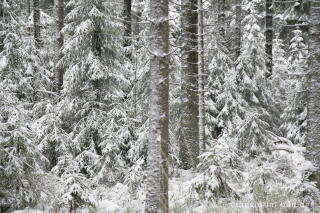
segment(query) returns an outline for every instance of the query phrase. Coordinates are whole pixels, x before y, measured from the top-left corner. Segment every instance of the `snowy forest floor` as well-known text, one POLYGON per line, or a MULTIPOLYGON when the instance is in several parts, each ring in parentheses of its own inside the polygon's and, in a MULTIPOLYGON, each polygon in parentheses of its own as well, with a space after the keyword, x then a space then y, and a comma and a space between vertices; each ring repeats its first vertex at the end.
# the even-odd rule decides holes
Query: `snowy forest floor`
MULTIPOLYGON (((144 206, 145 195, 143 186, 136 194, 136 196, 132 196, 132 193, 129 192, 129 188, 123 184, 118 183, 114 187, 110 188, 100 188, 94 193, 99 194, 99 200, 96 201, 97 205, 96 209, 96 213, 138 213, 143 212, 144 206)), ((170 208, 170 212, 185 212, 200 213, 205 212, 206 207, 198 205, 198 207, 191 210, 189 205, 185 205, 188 203, 193 206, 196 206, 194 202, 186 200, 192 181, 196 174, 190 171, 186 170, 179 170, 174 171, 173 177, 169 181, 169 192, 170 208)), ((43 207, 41 207, 42 210, 31 209, 19 210, 14 211, 11 213, 47 213, 48 211, 43 207)))
MULTIPOLYGON (((246 206, 244 201, 239 201, 236 203, 220 203, 218 204, 213 201, 204 201, 192 195, 192 191, 191 188, 198 174, 192 171, 177 169, 171 173, 172 176, 169 181, 169 193, 168 191, 169 199, 170 213, 241 213, 252 212, 252 208, 255 208, 248 202, 246 206)), ((93 192, 96 196, 96 206, 95 210, 91 212, 83 210, 84 211, 79 210, 78 213, 140 213, 144 212, 145 190, 142 186, 136 193, 130 193, 129 188, 125 185, 119 183, 111 188, 102 187, 93 192), (135 194, 135 196, 131 195, 135 194)), ((45 205, 36 209, 28 208, 24 210, 16 210, 9 213, 50 213, 45 207, 45 205)), ((274 206, 273 210, 266 212, 275 213, 283 213, 280 207, 274 206)))

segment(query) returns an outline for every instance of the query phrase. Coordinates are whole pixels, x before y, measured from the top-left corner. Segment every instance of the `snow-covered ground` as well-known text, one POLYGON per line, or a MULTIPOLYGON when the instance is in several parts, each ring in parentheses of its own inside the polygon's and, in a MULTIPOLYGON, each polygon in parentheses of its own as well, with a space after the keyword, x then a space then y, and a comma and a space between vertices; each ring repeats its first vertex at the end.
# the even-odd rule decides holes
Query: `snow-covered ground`
MULTIPOLYGON (((122 184, 118 183, 113 187, 108 189, 106 188, 99 188, 96 193, 98 196, 96 203, 96 213, 138 213, 143 212, 144 206, 145 195, 143 186, 136 194, 136 196, 132 196, 129 192, 129 188, 122 184)), ((188 196, 191 184, 195 174, 189 171, 183 170, 176 170, 174 177, 171 178, 169 182, 169 198, 170 212, 182 212, 186 213, 190 212, 187 208, 186 203, 188 203, 188 196)), ((31 209, 26 209, 24 210, 17 210, 9 213, 49 213, 46 211, 37 210, 31 209)), ((196 206, 192 209, 192 213, 200 213, 204 212, 204 206, 196 206)))

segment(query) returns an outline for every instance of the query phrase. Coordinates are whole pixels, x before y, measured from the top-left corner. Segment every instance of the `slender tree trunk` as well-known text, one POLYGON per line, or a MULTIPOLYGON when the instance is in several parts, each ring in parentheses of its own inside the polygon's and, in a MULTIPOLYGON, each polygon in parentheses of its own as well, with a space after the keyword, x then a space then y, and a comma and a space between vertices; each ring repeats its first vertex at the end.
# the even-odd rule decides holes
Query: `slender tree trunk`
MULTIPOLYGON (((103 36, 103 33, 101 28, 101 24, 100 21, 96 21, 95 24, 92 39, 92 51, 93 53, 96 57, 101 58, 102 56, 103 36)), ((96 101, 101 101, 103 97, 102 96, 102 89, 103 83, 101 79, 97 79, 92 82, 93 86, 94 91, 95 89, 96 97, 96 101)))
POLYGON ((242 11, 241 4, 241 0, 236 0, 236 19, 235 34, 234 38, 235 52, 235 56, 234 61, 235 61, 239 58, 241 51, 241 21, 242 11))
MULTIPOLYGON (((124 19, 124 28, 125 26, 124 35, 124 47, 130 47, 132 42, 131 43, 132 25, 131 11, 132 5, 132 1, 130 0, 124 0, 124 9, 123 13, 124 19)), ((130 59, 131 59, 132 55, 128 50, 125 51, 128 51, 126 54, 126 56, 130 59)))
POLYGON ((205 73, 204 54, 204 25, 203 6, 203 2, 202 0, 198 0, 199 14, 199 31, 200 45, 199 47, 200 59, 199 80, 198 78, 199 84, 199 143, 201 147, 201 153, 203 153, 206 151, 205 130, 205 113, 204 92, 204 77, 205 73))
MULTIPOLYGON (((4 5, 3 7, 4 0, 0 0, 0 21, 2 22, 1 25, 1 31, 5 30, 4 27, 5 20, 5 16, 4 5)), ((4 47, 4 41, 5 37, 6 36, 2 35, 0 37, 0 52, 2 52, 4 47)))
POLYGON ((35 44, 37 48, 40 48, 41 44, 40 31, 41 33, 40 29, 41 25, 40 27, 40 9, 39 0, 33 0, 33 13, 34 11, 33 18, 34 32, 34 36, 35 44))
MULTIPOLYGON (((57 24, 57 28, 58 36, 57 40, 58 48, 58 59, 59 61, 62 57, 62 51, 61 51, 64 45, 64 37, 62 33, 61 32, 64 26, 65 10, 64 0, 58 0, 57 3, 57 17, 58 15, 57 24)), ((58 65, 56 73, 57 75, 57 80, 56 78, 58 88, 57 88, 59 92, 61 90, 63 85, 64 69, 62 65, 58 65)))
POLYGON ((151 20, 150 33, 151 37, 150 44, 150 50, 152 54, 150 64, 150 88, 151 92, 150 97, 150 123, 147 168, 148 174, 147 178, 146 213, 168 213, 168 153, 169 133, 168 129, 169 117, 169 62, 168 58, 169 44, 168 0, 150 0, 150 12, 149 16, 151 20))
POLYGON ((4 0, 0 0, 0 15, 1 21, 3 21, 4 13, 4 7, 3 3, 4 5, 4 0))
POLYGON ((27 0, 27 10, 29 16, 31 13, 31 0, 27 0))
MULTIPOLYGON (((307 159, 308 159, 315 163, 316 166, 320 167, 320 101, 320 20, 320 0, 311 0, 310 3, 310 17, 309 40, 309 62, 308 85, 308 100, 307 131, 307 159)), ((316 181, 318 187, 320 190, 320 174, 319 169, 310 176, 312 180, 316 181)))
POLYGON ((226 4, 225 0, 219 0, 218 7, 218 19, 219 27, 218 25, 220 35, 223 40, 222 43, 223 41, 224 47, 226 42, 225 43, 226 29, 225 31, 226 25, 225 27, 226 23, 226 14, 225 16, 226 8, 226 4))
POLYGON ((181 0, 182 8, 182 32, 183 30, 182 39, 182 86, 182 105, 183 109, 182 112, 181 125, 182 133, 180 141, 180 150, 179 155, 181 163, 180 167, 185 169, 196 168, 198 163, 199 149, 199 108, 198 104, 199 100, 198 95, 198 27, 198 13, 197 0, 181 0))
POLYGON ((271 8, 272 4, 272 0, 266 0, 265 8, 266 12, 265 22, 266 26, 265 37, 266 37, 266 41, 265 48, 268 59, 266 62, 266 66, 269 73, 268 73, 267 77, 269 77, 272 75, 273 59, 272 53, 273 45, 272 46, 273 38, 273 9, 271 8))
POLYGON ((135 11, 132 11, 131 20, 133 20, 133 22, 131 25, 132 33, 134 37, 134 45, 133 49, 135 53, 134 66, 134 73, 133 92, 133 97, 134 113, 134 117, 138 116, 137 115, 137 105, 138 101, 137 86, 138 80, 137 76, 138 68, 138 62, 139 62, 138 58, 138 54, 137 50, 138 50, 140 46, 139 42, 140 28, 140 23, 142 14, 141 1, 142 0, 138 0, 137 4, 139 4, 135 7, 135 11))

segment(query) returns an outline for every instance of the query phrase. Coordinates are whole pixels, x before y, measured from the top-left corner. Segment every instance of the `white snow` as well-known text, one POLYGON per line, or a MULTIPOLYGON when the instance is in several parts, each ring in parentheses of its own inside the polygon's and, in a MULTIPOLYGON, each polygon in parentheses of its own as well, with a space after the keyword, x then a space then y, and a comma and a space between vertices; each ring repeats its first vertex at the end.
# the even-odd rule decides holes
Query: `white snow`
POLYGON ((9 213, 44 213, 44 212, 40 210, 36 210, 27 208, 28 209, 22 210, 16 210, 9 213))
POLYGON ((6 67, 8 62, 7 63, 7 59, 6 56, 1 56, 0 54, 0 71, 1 71, 6 67))
POLYGON ((107 200, 104 200, 98 203, 98 213, 117 213, 121 211, 121 207, 111 201, 107 200))

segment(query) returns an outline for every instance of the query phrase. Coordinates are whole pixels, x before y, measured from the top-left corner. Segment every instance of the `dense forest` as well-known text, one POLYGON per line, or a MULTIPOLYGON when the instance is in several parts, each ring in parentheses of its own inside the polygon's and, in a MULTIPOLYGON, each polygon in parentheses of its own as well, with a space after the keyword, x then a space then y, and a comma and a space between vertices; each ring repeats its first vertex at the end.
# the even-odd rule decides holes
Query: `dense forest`
POLYGON ((320 0, 0 0, 0 213, 139 213, 313 213, 320 211, 320 0))

